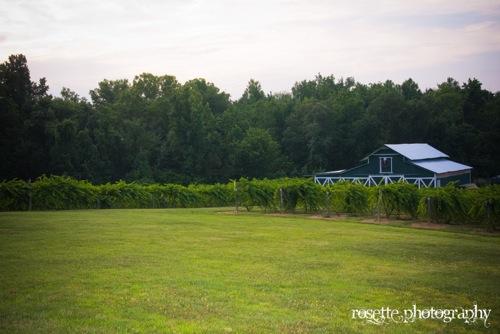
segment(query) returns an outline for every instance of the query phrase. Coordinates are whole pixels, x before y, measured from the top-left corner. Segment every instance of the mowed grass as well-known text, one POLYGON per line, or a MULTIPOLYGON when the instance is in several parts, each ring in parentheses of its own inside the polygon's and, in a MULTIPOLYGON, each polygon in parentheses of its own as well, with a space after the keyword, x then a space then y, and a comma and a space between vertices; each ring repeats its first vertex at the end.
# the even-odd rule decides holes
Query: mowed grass
POLYGON ((363 224, 352 221, 329 221, 299 217, 278 217, 260 214, 233 214, 216 209, 104 210, 0 213, 0 332, 88 333, 135 332, 170 333, 319 333, 498 332, 500 328, 500 239, 496 237, 378 225, 363 224), (351 318, 351 308, 386 307, 405 309, 415 303, 420 307, 451 308, 470 307, 474 301, 482 308, 491 308, 490 329, 479 323, 468 325, 456 320, 448 324, 433 320, 424 320, 409 324, 371 325, 351 318))

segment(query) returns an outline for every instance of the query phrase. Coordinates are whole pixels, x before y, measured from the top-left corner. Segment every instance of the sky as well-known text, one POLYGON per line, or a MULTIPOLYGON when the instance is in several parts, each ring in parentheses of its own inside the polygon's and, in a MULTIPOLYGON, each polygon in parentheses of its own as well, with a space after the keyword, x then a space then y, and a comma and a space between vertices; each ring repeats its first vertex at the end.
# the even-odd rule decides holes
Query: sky
POLYGON ((174 75, 181 83, 194 78, 205 78, 236 99, 240 97, 251 78, 258 80, 265 92, 288 92, 296 81, 314 78, 316 74, 352 77, 363 84, 388 80, 398 83, 412 77, 423 89, 435 87, 450 76, 461 82, 476 77, 487 90, 500 91, 500 0, 421 0, 417 1, 371 0, 330 1, 324 0, 254 0, 250 1, 226 0, 140 0, 88 0, 82 1, 60 0, 0 0, 0 61, 5 61, 10 54, 26 54, 33 81, 46 76, 52 93, 58 95, 62 87, 67 87, 86 97, 104 79, 131 79, 143 72, 174 75))

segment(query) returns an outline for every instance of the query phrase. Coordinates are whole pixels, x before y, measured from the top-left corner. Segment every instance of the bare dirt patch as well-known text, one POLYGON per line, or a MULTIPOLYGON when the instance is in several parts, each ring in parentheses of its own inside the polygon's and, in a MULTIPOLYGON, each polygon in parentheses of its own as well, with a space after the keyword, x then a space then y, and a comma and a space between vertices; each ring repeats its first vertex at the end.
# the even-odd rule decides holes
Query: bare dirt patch
POLYGON ((377 218, 375 217, 351 216, 343 214, 336 214, 328 216, 317 214, 308 216, 307 218, 316 219, 336 221, 354 221, 359 223, 396 226, 401 226, 419 229, 438 230, 442 230, 455 232, 479 234, 493 236, 500 236, 500 230, 491 231, 484 227, 479 226, 461 225, 455 225, 434 223, 425 221, 416 221, 409 219, 388 219, 384 217, 377 218))
MULTIPOLYGON (((260 211, 252 211, 240 210, 238 214, 263 214, 275 217, 298 217, 312 219, 332 221, 339 221, 368 224, 384 225, 404 227, 419 229, 436 230, 440 230, 453 232, 477 234, 492 236, 500 236, 500 230, 491 231, 486 228, 481 226, 461 225, 455 225, 434 223, 426 221, 417 221, 413 220, 408 217, 401 217, 401 219, 381 217, 379 218, 371 216, 356 216, 340 213, 333 213, 328 216, 321 214, 294 213, 274 212, 267 213, 260 211)), ((226 211, 219 211, 217 213, 234 215, 237 213, 233 210, 228 210, 226 211)))

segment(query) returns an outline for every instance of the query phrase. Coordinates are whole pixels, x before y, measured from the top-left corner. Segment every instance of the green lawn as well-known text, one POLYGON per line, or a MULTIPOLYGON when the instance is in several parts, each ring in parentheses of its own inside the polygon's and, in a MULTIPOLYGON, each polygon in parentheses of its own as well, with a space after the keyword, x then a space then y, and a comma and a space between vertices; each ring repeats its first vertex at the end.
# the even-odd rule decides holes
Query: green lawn
POLYGON ((500 238, 467 234, 358 223, 354 221, 330 221, 297 217, 279 217, 256 214, 233 214, 214 209, 105 210, 0 213, 0 332, 91 333, 125 332, 210 333, 317 333, 500 332, 500 238), (456 320, 448 324, 433 320, 424 320, 409 324, 371 325, 351 318, 351 308, 408 308, 414 303, 423 307, 447 308, 470 307, 474 301, 482 308, 492 308, 489 330, 481 324, 468 325, 456 320))

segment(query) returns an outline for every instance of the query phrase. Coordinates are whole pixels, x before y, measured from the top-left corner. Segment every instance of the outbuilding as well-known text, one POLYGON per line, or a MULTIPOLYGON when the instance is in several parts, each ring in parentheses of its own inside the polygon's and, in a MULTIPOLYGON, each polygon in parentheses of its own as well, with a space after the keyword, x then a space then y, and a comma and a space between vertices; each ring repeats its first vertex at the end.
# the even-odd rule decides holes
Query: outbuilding
POLYGON ((411 143, 409 144, 386 144, 362 159, 360 165, 349 169, 318 173, 314 177, 315 182, 323 185, 332 184, 339 181, 351 181, 370 186, 403 181, 414 184, 420 187, 440 187, 454 181, 460 185, 470 184, 472 167, 450 160, 448 155, 425 143, 411 143))

